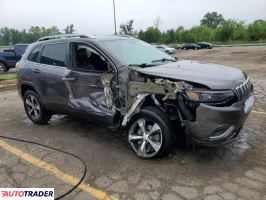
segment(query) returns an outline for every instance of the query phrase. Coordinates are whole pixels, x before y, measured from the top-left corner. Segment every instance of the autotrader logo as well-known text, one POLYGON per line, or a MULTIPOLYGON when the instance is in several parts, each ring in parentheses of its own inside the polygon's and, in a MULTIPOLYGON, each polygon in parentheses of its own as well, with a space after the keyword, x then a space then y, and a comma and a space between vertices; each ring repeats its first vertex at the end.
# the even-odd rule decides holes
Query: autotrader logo
POLYGON ((54 200, 54 188, 0 188, 0 200, 54 200))

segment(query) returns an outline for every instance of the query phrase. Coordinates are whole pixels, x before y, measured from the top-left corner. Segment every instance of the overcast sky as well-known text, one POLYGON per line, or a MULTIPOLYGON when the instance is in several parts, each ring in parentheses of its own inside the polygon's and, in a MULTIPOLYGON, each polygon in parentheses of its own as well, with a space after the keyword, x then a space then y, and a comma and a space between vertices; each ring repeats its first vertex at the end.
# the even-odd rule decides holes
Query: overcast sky
MULTIPOLYGON (((54 25, 61 29, 65 28, 67 24, 74 23, 77 33, 89 33, 98 35, 111 34, 114 32, 113 23, 113 13, 112 0, 0 0, 0 27, 10 27, 19 29, 28 28, 34 25, 49 27, 54 25)), ((134 26, 137 30, 146 28, 154 25, 154 22, 157 17, 161 17, 160 29, 164 30, 177 27, 181 25, 187 28, 197 25, 207 11, 216 11, 222 14, 226 19, 229 18, 243 20, 247 23, 257 19, 266 19, 266 0, 116 0, 117 22, 118 25, 131 19, 134 19, 134 26)))

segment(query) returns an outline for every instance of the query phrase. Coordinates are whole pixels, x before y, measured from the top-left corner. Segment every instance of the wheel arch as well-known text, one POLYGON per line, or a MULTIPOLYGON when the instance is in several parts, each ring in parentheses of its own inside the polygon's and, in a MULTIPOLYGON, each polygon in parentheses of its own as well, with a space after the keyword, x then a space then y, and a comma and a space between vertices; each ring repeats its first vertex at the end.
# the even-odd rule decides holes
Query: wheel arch
POLYGON ((22 83, 20 87, 21 95, 23 97, 26 91, 31 90, 37 94, 39 95, 35 87, 36 86, 34 86, 30 83, 22 83))
POLYGON ((2 58, 0 58, 0 63, 4 64, 7 68, 7 64, 6 61, 2 58))
POLYGON ((156 98, 155 95, 144 95, 138 98, 142 98, 138 101, 137 99, 133 104, 131 108, 124 117, 122 123, 122 127, 127 127, 130 123, 133 118, 135 118, 135 117, 141 110, 142 109, 146 107, 154 106, 158 108, 164 112, 165 112, 156 98), (136 104, 136 106, 133 105, 136 104))

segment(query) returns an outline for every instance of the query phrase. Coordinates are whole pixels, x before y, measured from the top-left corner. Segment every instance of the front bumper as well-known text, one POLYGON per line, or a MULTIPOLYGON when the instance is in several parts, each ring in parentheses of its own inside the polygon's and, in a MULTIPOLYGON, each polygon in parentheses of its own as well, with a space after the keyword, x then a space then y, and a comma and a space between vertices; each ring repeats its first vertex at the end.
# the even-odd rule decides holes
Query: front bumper
POLYGON ((254 95, 252 95, 247 98, 239 102, 235 103, 228 107, 219 107, 209 106, 205 104, 200 104, 196 111, 196 120, 192 122, 193 121, 188 121, 188 130, 192 139, 197 142, 209 146, 215 146, 215 145, 228 143, 236 137, 240 131, 250 113, 254 105, 255 101, 254 95))

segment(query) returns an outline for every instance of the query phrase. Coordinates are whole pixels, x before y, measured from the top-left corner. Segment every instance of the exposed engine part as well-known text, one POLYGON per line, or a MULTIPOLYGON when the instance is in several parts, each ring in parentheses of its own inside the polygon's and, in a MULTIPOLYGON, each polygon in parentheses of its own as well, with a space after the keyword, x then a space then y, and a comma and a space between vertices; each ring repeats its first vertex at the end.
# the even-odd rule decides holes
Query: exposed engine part
POLYGON ((161 99, 164 101, 168 99, 172 99, 175 100, 177 96, 177 93, 182 91, 185 87, 183 82, 173 82, 168 80, 160 79, 156 79, 152 80, 148 78, 146 82, 136 81, 129 81, 128 86, 128 92, 129 96, 134 97, 134 101, 132 105, 124 117, 122 122, 122 126, 126 126, 127 123, 131 118, 134 114, 139 112, 139 109, 147 96, 151 95, 151 99, 153 100, 155 105, 160 106, 160 102, 156 99, 155 94, 159 95, 163 95, 165 96, 161 99))
MULTIPOLYGON (((120 84, 116 88, 112 88, 112 81, 114 77, 114 73, 102 73, 102 83, 104 87, 105 99, 106 105, 108 109, 113 110, 118 110, 122 118, 122 126, 126 126, 132 116, 140 111, 141 106, 148 96, 150 96, 150 100, 152 100, 154 104, 161 108, 163 111, 163 102, 167 100, 177 100, 178 93, 189 87, 185 82, 176 82, 165 79, 159 78, 145 78, 137 72, 135 70, 131 70, 130 73, 126 73, 118 79, 120 84), (120 102, 120 106, 116 108, 114 101, 115 97, 118 97, 114 92, 113 89, 118 89, 119 100, 122 97, 126 97, 124 102, 120 102), (126 85, 122 84, 124 83, 129 83, 126 85)), ((173 114, 176 113, 176 118, 179 118, 180 113, 172 112, 173 114)))
POLYGON ((160 94, 165 95, 164 100, 169 99, 176 99, 176 94, 184 89, 183 83, 181 82, 172 82, 168 80, 160 79, 155 79, 154 81, 150 79, 148 79, 147 82, 131 81, 129 83, 129 88, 128 86, 130 96, 136 96, 136 95, 141 93, 152 94, 160 94))

